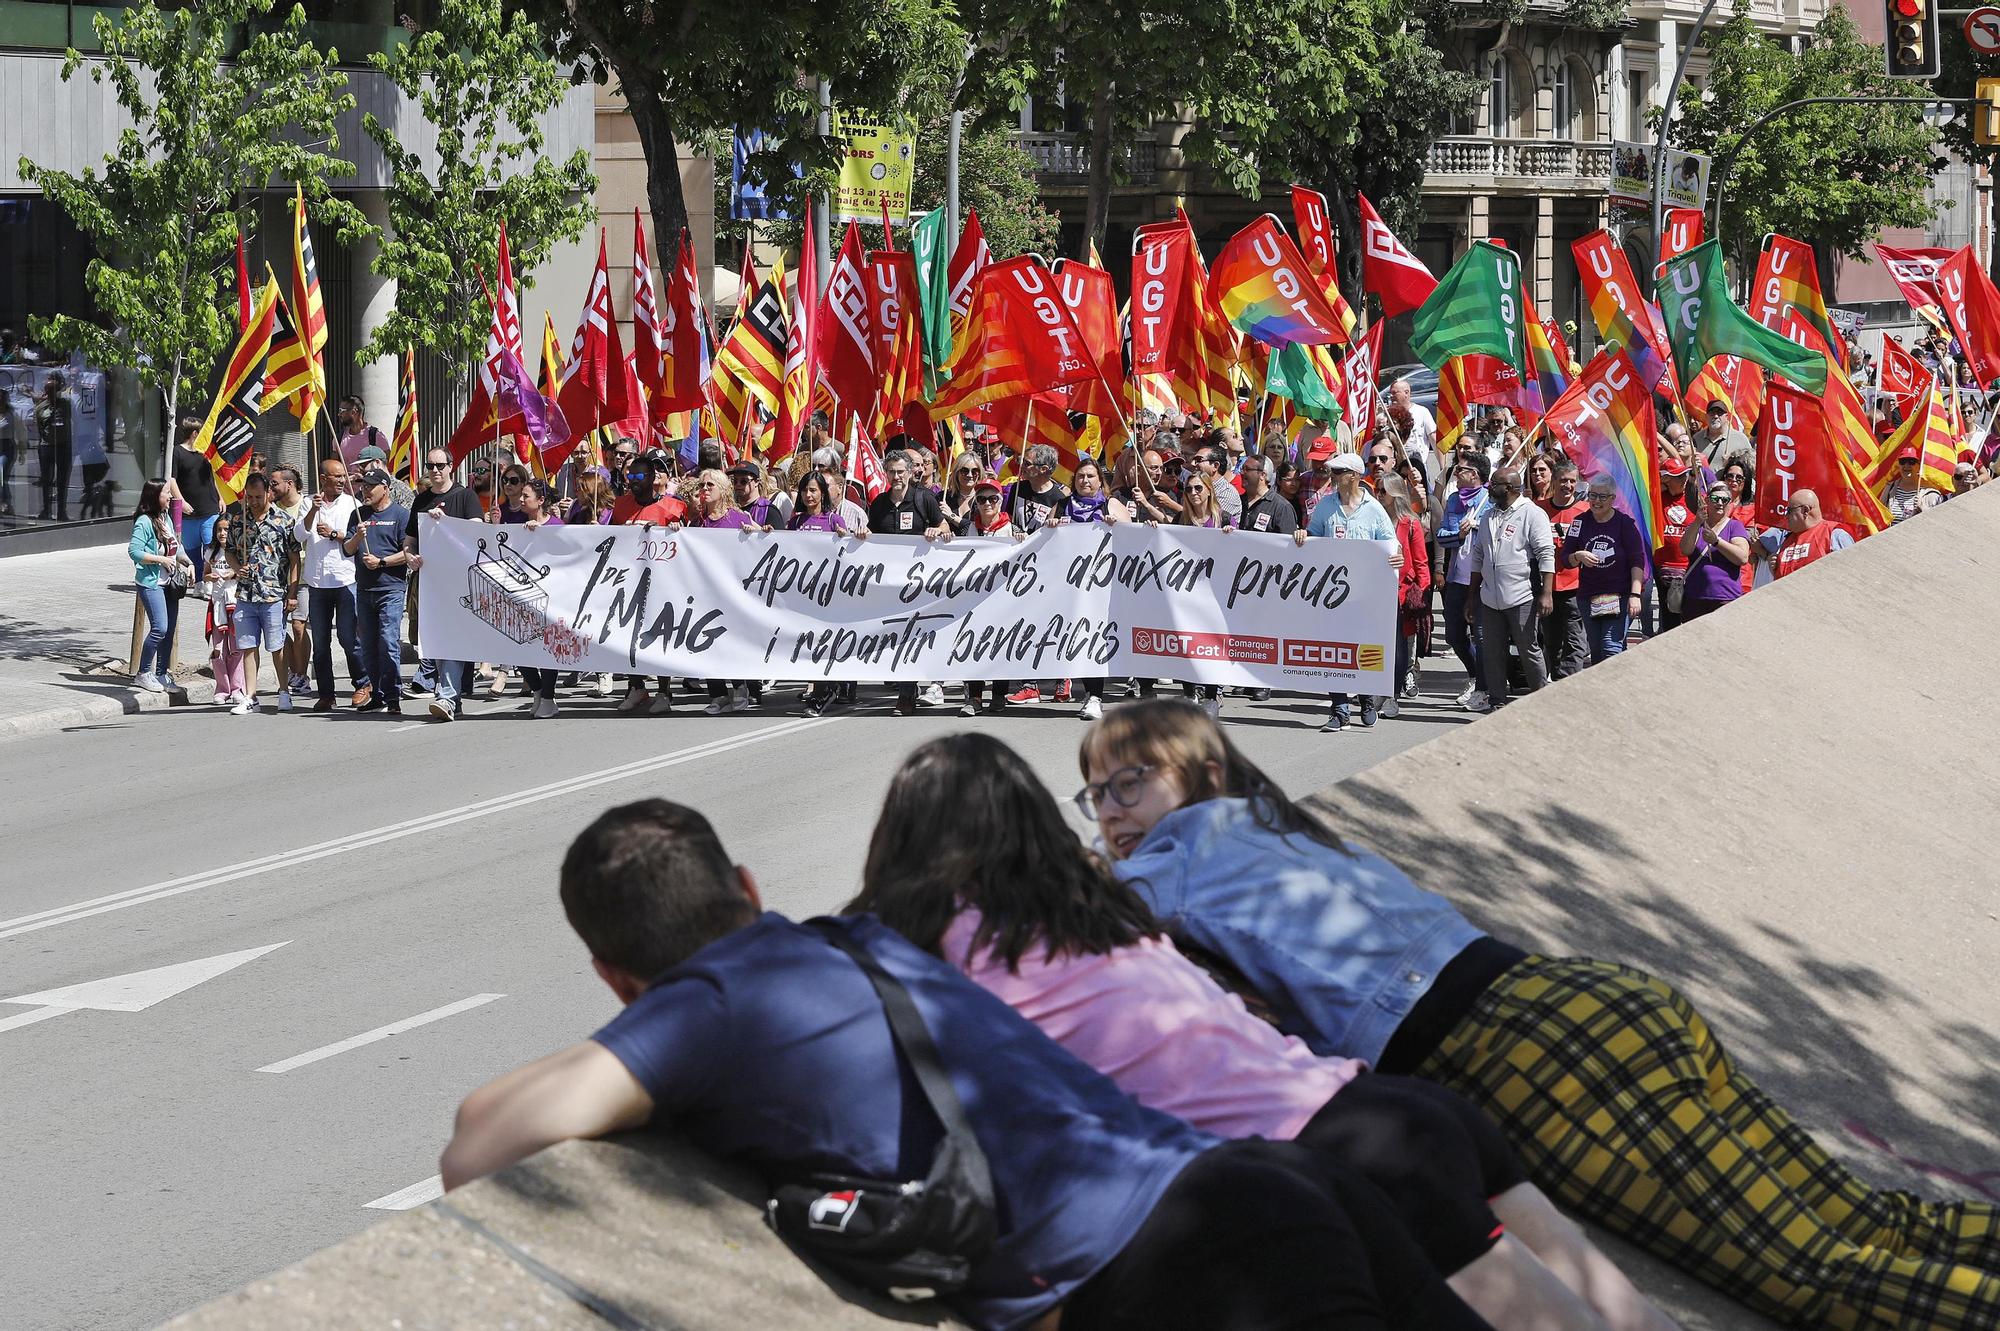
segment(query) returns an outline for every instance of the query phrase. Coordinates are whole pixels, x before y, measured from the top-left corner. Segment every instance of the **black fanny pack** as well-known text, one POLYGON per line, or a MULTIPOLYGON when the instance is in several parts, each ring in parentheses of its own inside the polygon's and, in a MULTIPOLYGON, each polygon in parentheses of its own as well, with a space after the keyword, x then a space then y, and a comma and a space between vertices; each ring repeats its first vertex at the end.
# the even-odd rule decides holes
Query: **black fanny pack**
POLYGON ((809 923, 855 960, 870 980, 884 1006, 894 1044, 903 1053, 944 1133, 925 1178, 895 1181, 817 1172, 777 1183, 767 1204, 766 1221, 796 1252, 826 1266, 859 1285, 908 1303, 958 1291, 969 1281, 973 1263, 991 1249, 998 1233, 990 1168, 946 1074, 932 1038, 907 990, 834 922, 817 920, 809 923))

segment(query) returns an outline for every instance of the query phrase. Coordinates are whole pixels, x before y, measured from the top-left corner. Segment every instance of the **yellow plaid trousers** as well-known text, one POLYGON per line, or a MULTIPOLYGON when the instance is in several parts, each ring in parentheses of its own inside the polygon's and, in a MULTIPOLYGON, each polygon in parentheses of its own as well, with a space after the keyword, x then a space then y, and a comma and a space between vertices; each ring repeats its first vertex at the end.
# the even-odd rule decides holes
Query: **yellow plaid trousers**
POLYGON ((1908 1193, 1874 1190, 1837 1162, 1739 1071, 1692 1005, 1666 982, 1612 962, 1536 957, 1516 965, 1489 988, 1417 1071, 1478 1103, 1505 1130, 1532 1178, 1561 1202, 1755 1309, 1790 1325, 1836 1328, 2000 1328, 2000 1208, 1984 1203, 1928 1203, 1908 1193))

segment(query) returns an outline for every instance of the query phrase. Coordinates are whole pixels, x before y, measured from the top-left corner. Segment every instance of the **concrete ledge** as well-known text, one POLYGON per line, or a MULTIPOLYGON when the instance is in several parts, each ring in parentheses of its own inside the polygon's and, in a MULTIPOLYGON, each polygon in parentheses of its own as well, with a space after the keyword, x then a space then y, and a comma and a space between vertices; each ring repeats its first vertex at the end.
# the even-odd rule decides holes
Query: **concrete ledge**
POLYGON ((748 1173, 723 1165, 672 1139, 632 1136, 604 1142, 568 1143, 434 1203, 377 1224, 357 1236, 171 1321, 169 1331, 262 1331, 277 1327, 310 1327, 317 1331, 370 1331, 393 1326, 412 1331, 486 1331, 499 1327, 534 1327, 560 1331, 636 1326, 676 1331, 739 1331, 743 1328, 810 1327, 844 1331, 895 1324, 948 1327, 935 1308, 913 1309, 873 1298, 797 1260, 761 1221, 762 1193, 748 1173))

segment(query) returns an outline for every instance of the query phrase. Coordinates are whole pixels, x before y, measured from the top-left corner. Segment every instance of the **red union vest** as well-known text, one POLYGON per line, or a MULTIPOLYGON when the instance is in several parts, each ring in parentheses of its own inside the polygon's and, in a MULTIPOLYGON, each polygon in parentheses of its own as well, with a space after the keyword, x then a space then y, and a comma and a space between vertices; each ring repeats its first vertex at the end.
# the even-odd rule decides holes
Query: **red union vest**
POLYGON ((1833 534, 1838 530, 1833 523, 1823 520, 1802 534, 1788 534, 1779 547, 1774 564, 1774 577, 1782 577, 1806 566, 1830 552, 1833 534))

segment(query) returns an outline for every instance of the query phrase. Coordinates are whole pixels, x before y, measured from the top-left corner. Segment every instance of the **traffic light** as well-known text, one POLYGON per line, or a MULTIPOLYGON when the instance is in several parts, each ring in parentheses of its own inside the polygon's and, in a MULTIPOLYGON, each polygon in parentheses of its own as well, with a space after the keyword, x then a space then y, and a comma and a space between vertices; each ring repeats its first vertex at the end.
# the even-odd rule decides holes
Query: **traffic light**
POLYGON ((2000 146, 2000 78, 1987 77, 1977 79, 1975 96, 1971 110, 1971 130, 1974 143, 1984 146, 2000 146))
POLYGON ((1939 19, 1934 0, 1886 0, 1886 70, 1889 77, 1930 79, 1939 74, 1939 19))

